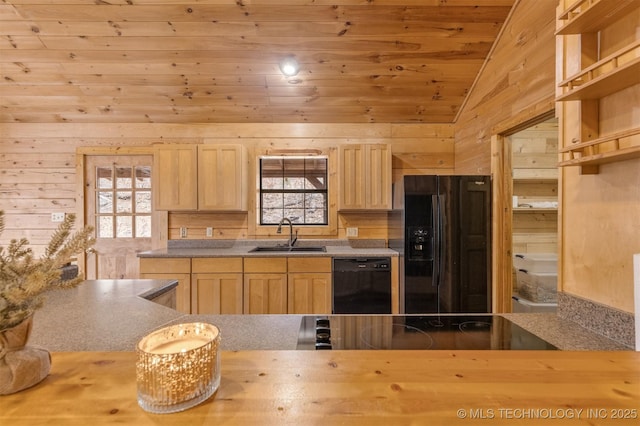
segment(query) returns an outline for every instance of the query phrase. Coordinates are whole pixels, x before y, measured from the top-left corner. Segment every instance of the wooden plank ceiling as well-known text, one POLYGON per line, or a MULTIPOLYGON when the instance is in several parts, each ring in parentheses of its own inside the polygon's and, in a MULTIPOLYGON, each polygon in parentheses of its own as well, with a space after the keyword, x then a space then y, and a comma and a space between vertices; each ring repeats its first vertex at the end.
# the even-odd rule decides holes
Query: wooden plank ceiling
POLYGON ((81 123, 245 123, 375 123, 453 123, 515 0, 0 0, 0 123, 81 123), (286 78, 279 72, 278 61, 291 54, 302 64, 298 76, 286 78))

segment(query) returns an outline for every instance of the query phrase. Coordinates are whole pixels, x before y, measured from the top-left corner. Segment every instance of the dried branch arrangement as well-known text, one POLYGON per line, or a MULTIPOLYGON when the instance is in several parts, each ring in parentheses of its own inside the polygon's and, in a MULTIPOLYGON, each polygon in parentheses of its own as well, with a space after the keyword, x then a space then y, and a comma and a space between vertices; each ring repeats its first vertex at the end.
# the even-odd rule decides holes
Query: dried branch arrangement
MULTIPOLYGON (((62 278, 62 267, 70 262, 74 256, 88 249, 95 241, 92 236, 93 228, 89 226, 72 233, 76 215, 67 214, 64 220, 53 234, 43 256, 39 258, 35 257, 27 239, 23 238, 19 240, 12 239, 7 247, 0 246, 0 330, 15 326, 31 315, 42 306, 44 299, 43 293, 50 290, 70 288, 77 286, 84 279, 80 276, 66 280, 62 278)), ((4 211, 0 210, 0 236, 4 230, 4 211)))

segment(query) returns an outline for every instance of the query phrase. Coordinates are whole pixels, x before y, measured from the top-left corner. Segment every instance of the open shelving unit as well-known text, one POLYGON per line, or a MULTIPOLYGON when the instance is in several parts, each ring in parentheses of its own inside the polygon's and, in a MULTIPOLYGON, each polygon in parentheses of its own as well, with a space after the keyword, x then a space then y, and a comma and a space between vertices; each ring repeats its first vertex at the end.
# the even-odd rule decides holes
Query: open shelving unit
POLYGON ((562 156, 559 166, 580 166, 582 174, 594 174, 599 172, 599 165, 636 158, 640 158, 640 128, 634 127, 608 134, 600 134, 600 100, 613 94, 640 84, 640 42, 634 34, 628 34, 628 44, 601 58, 601 32, 616 26, 619 20, 640 9, 640 0, 577 0, 560 13, 557 18, 562 22, 556 33, 559 36, 580 36, 579 52, 573 52, 571 59, 564 58, 565 63, 578 60, 581 64, 581 70, 558 83, 561 92, 555 99, 560 102, 580 101, 580 137, 558 149, 562 156))
POLYGON ((511 233, 512 249, 513 253, 546 252, 553 252, 557 249, 558 195, 558 170, 557 166, 558 150, 558 124, 556 119, 552 118, 523 130, 508 137, 511 148, 512 178, 511 196, 513 194, 513 202, 511 207, 512 217, 511 233))
POLYGON ((561 28, 557 30, 556 34, 561 35, 592 33, 596 32, 614 23, 625 15, 639 7, 638 0, 578 0, 562 12, 559 17, 564 23, 561 28))

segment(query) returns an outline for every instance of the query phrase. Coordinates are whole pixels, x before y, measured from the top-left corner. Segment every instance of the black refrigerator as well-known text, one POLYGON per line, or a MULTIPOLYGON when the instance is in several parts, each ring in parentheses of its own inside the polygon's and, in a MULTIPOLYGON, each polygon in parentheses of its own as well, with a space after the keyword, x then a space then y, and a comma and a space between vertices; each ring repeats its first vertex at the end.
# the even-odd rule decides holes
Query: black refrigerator
POLYGON ((413 175, 404 177, 400 188, 403 205, 401 213, 402 237, 394 242, 401 254, 401 287, 400 292, 401 306, 406 314, 441 313, 491 313, 491 180, 489 176, 459 176, 413 175))

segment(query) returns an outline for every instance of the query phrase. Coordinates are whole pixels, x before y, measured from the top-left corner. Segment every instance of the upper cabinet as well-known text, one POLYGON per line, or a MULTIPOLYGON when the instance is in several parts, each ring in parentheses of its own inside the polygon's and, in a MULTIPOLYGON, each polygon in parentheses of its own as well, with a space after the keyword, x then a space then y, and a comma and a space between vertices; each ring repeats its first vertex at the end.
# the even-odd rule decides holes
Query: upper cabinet
POLYGON ((339 147, 339 178, 340 182, 339 205, 340 210, 390 210, 392 206, 392 165, 391 146, 387 144, 346 144, 339 147))
POLYGON ((242 211, 247 210, 248 192, 248 157, 246 148, 241 145, 219 145, 206 144, 198 146, 198 210, 213 210, 242 211))
POLYGON ((640 41, 638 36, 640 9, 640 0, 579 0, 571 2, 562 0, 559 7, 557 35, 561 44, 562 60, 560 64, 557 101, 564 102, 575 101, 572 106, 566 106, 565 122, 577 130, 577 134, 565 134, 560 166, 581 166, 583 173, 597 173, 600 164, 640 157, 640 128, 631 120, 624 121, 625 109, 629 110, 637 106, 637 97, 632 93, 619 94, 628 89, 637 94, 640 81, 640 41))
POLYGON ((247 209, 248 199, 248 156, 246 148, 239 144, 227 145, 205 144, 198 145, 186 144, 163 144, 154 146, 154 205, 157 210, 184 211, 196 210, 205 211, 243 211, 247 209))
POLYGON ((154 191, 153 196, 155 210, 197 210, 197 145, 162 144, 154 146, 154 163, 152 176, 154 181, 153 186, 154 191))

